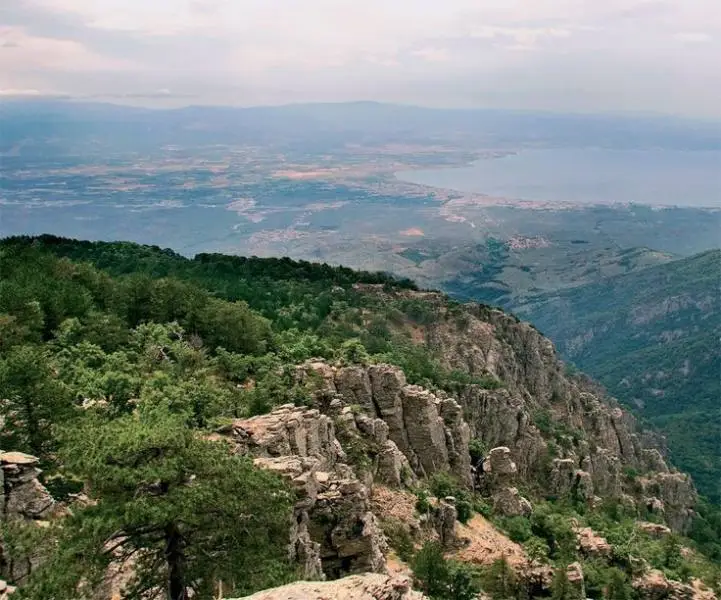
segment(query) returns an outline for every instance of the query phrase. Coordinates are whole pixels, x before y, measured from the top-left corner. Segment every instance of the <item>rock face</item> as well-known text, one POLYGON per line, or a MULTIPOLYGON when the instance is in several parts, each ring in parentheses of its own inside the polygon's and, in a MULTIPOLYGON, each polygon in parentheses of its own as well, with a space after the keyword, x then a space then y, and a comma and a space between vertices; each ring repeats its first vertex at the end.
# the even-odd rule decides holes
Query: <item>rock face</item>
POLYGON ((688 475, 676 472, 666 472, 655 473, 640 479, 641 488, 647 499, 647 504, 654 505, 657 512, 661 513, 670 527, 677 530, 684 531, 690 526, 694 513, 692 508, 698 498, 688 475))
POLYGON ((37 478, 41 472, 37 467, 38 459, 32 456, 18 452, 0 452, 0 484, 2 484, 3 493, 0 499, 0 512, 4 520, 11 521, 16 519, 33 520, 41 520, 50 517, 55 507, 55 503, 53 499, 37 478))
POLYGON ((461 319, 445 307, 441 295, 424 294, 424 301, 436 306, 439 315, 422 330, 424 342, 448 370, 460 370, 479 377, 493 376, 502 382, 502 389, 484 389, 476 384, 461 388, 458 398, 472 437, 478 439, 486 448, 507 447, 517 470, 517 483, 523 483, 560 497, 571 495, 592 503, 595 497, 621 497, 626 493, 640 507, 644 501, 637 488, 637 482, 629 481, 627 474, 631 469, 647 480, 645 497, 658 499, 663 505, 665 519, 675 529, 684 530, 689 526, 697 494, 688 478, 668 467, 659 449, 663 447, 658 440, 638 430, 634 419, 586 380, 567 374, 551 343, 532 327, 503 312, 482 305, 466 304, 461 319))
POLYGON ((582 598, 586 598, 584 575, 582 567, 579 562, 573 562, 567 566, 567 570, 566 571, 568 580, 571 585, 576 591, 576 597, 582 598))
POLYGON ((606 539, 598 535, 588 526, 583 528, 574 528, 577 538, 578 544, 578 548, 586 557, 610 557, 612 553, 612 547, 606 539))
POLYGON ((349 573, 376 572, 383 571, 385 542, 374 515, 369 508, 367 487, 358 479, 350 466, 344 462, 348 458, 335 435, 335 426, 332 419, 317 410, 284 405, 267 415, 233 422, 230 434, 238 452, 255 456, 255 465, 277 472, 292 483, 298 496, 291 532, 291 555, 302 567, 305 577, 312 578, 328 577, 336 578, 349 573))
POLYGON ((409 465, 416 476, 423 477, 441 471, 451 472, 461 481, 470 486, 470 458, 468 449, 470 430, 463 416, 462 407, 452 398, 438 396, 423 388, 408 384, 402 370, 394 366, 381 364, 364 367, 358 366, 334 367, 324 362, 309 362, 299 368, 298 376, 301 380, 314 376, 323 382, 317 396, 330 407, 334 400, 340 400, 343 405, 356 407, 366 415, 382 420, 387 426, 387 436, 407 459, 409 465))
MULTIPOLYGON (((309 363, 299 370, 305 377, 312 373, 321 380, 328 401, 338 397, 388 424, 388 437, 405 456, 415 476, 423 477, 444 469, 466 482, 469 470, 468 438, 475 438, 486 448, 508 448, 508 463, 515 464, 515 474, 504 473, 485 462, 474 483, 491 497, 505 488, 519 487, 542 490, 545 495, 574 498, 592 505, 600 498, 616 497, 640 509, 652 502, 673 529, 684 531, 691 522, 696 495, 690 479, 668 467, 661 453, 664 446, 657 438, 638 430, 634 419, 586 379, 568 374, 550 342, 530 326, 501 311, 481 305, 467 304, 461 311, 449 309, 442 294, 422 293, 422 301, 436 312, 436 318, 428 321, 414 338, 429 349, 446 369, 461 371, 473 377, 494 377, 503 384, 498 390, 472 384, 460 387, 456 400, 408 384, 401 370, 388 365, 333 367, 323 362, 309 363)), ((390 453, 383 463, 390 479, 397 479, 398 467, 390 453)), ((417 292, 398 292, 412 298, 420 297, 417 292)), ((384 294, 381 289, 368 289, 368 293, 384 294)), ((511 498, 506 489, 499 500, 511 498)))
MULTIPOLYGON (((349 574, 385 571, 385 539, 369 506, 369 490, 374 483, 396 487, 411 486, 420 477, 446 471, 470 487, 471 475, 469 445, 470 431, 458 402, 452 398, 436 395, 423 388, 407 384, 404 374, 399 368, 387 365, 337 367, 318 361, 298 366, 296 376, 299 381, 316 383, 315 409, 287 405, 279 407, 270 414, 236 421, 223 431, 235 443, 236 451, 254 457, 255 465, 277 472, 292 484, 298 495, 291 532, 291 554, 308 578, 338 578, 349 574)), ((429 518, 445 546, 455 545, 456 510, 452 502, 441 500, 429 518)))
POLYGON ((658 570, 651 570, 641 577, 633 581, 633 587, 638 597, 642 600, 714 600, 716 597, 712 591, 699 585, 684 584, 667 578, 664 573, 658 570))
POLYGON ((503 516, 526 516, 530 515, 533 509, 531 503, 525 498, 521 496, 516 487, 504 487, 497 491, 492 497, 494 511, 503 516))
POLYGON ((299 582, 267 590, 248 596, 243 600, 396 600, 423 600, 427 598, 419 592, 412 591, 410 582, 407 578, 399 577, 392 578, 384 575, 372 574, 351 576, 331 582, 299 582))
MULTIPOLYGON (((37 478, 41 472, 37 467, 38 459, 30 455, 18 452, 0 452, 0 510, 0 523, 10 524, 20 522, 42 526, 57 510, 56 503, 37 478)), ((21 583, 39 563, 39 555, 17 556, 7 556, 0 543, 0 575, 14 582, 21 583)))

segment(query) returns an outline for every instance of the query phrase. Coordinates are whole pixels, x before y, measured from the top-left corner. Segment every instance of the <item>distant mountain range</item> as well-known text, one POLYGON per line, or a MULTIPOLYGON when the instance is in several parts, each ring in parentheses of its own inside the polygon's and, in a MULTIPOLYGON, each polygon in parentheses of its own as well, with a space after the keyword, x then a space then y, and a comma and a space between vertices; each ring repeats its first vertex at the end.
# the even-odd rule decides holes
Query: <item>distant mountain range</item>
POLYGON ((0 152, 5 152, 16 144, 27 140, 52 139, 58 151, 70 140, 95 140, 116 149, 166 144, 201 143, 266 143, 275 141, 309 144, 315 147, 341 147, 350 141, 358 143, 371 138, 402 143, 455 133, 457 145, 476 145, 481 141, 490 148, 529 142, 565 146, 592 145, 617 148, 634 147, 692 149, 721 149, 721 123, 665 116, 622 116, 614 114, 561 114, 545 112, 486 109, 440 109, 369 102, 329 103, 250 107, 191 106, 178 109, 149 109, 103 103, 42 99, 23 101, 6 100, 0 106, 0 152))

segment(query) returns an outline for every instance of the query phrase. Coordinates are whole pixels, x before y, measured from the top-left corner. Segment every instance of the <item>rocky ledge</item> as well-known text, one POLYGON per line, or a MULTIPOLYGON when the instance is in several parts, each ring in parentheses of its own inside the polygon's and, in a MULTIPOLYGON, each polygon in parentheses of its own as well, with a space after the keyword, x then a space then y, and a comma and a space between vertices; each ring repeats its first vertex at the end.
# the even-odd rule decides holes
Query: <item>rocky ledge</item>
POLYGON ((411 589, 410 581, 406 578, 374 574, 365 574, 346 577, 332 582, 299 582, 263 591, 246 597, 241 600, 327 600, 331 599, 338 600, 422 600, 427 599, 424 595, 411 589))

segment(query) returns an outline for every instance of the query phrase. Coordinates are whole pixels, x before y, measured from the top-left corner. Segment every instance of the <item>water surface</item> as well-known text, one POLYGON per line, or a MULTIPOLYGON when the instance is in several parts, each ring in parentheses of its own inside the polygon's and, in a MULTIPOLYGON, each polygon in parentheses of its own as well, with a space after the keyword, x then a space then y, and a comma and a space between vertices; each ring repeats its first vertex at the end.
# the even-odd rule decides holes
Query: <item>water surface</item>
POLYGON ((635 203, 653 205, 672 205, 686 207, 721 207, 721 151, 573 149, 565 148, 530 150, 499 158, 479 160, 466 167, 403 171, 396 174, 399 179, 413 183, 507 198, 542 201, 564 201, 582 203, 635 203))

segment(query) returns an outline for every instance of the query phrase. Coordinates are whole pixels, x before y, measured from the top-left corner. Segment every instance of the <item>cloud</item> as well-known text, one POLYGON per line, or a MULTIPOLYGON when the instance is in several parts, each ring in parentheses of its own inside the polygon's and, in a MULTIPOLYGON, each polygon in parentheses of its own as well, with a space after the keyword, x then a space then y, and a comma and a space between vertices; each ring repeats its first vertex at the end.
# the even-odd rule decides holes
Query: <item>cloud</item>
POLYGON ((425 61, 432 62, 448 62, 451 58, 451 53, 447 48, 431 47, 425 47, 420 49, 412 51, 411 54, 420 58, 425 61))
POLYGON ((673 38, 680 42, 696 44, 699 43, 710 43, 713 39, 711 35, 707 33, 701 32, 680 32, 673 35, 673 38))
POLYGON ((189 98, 198 103, 240 104, 367 99, 460 106, 476 105, 564 110, 650 110, 721 117, 721 108, 711 100, 721 92, 715 57, 721 54, 721 24, 716 0, 603 0, 418 0, 176 0, 14 0, 0 5, 0 86, 7 89, 61 89, 78 96, 113 98, 152 105, 180 105, 189 98))
POLYGON ((164 88, 151 91, 131 92, 114 94, 112 93, 103 93, 87 96, 89 98, 111 100, 121 100, 125 99, 132 100, 143 100, 184 99, 197 98, 198 94, 177 92, 164 88))
POLYGON ((0 96, 11 97, 25 97, 40 96, 44 96, 48 95, 47 93, 36 89, 0 89, 0 96))

